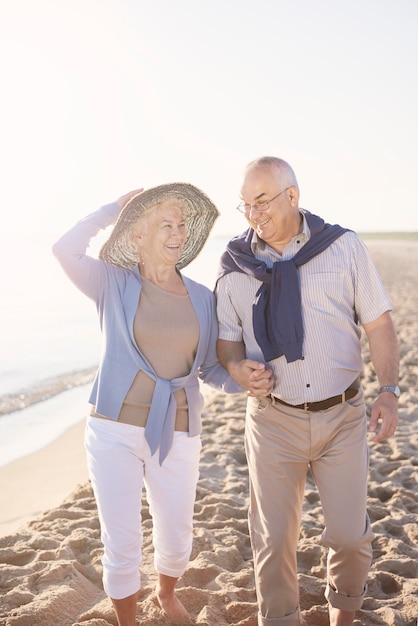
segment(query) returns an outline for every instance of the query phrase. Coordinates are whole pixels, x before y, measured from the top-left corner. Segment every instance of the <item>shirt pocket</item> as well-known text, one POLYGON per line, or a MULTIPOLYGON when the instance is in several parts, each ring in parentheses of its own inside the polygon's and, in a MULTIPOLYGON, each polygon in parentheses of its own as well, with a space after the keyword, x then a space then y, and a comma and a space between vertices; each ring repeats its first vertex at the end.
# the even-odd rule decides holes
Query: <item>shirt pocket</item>
POLYGON ((322 272, 311 271, 304 274, 301 280, 302 305, 309 310, 327 314, 335 314, 336 310, 344 308, 344 286, 345 278, 342 272, 337 271, 333 272, 328 271, 322 272))

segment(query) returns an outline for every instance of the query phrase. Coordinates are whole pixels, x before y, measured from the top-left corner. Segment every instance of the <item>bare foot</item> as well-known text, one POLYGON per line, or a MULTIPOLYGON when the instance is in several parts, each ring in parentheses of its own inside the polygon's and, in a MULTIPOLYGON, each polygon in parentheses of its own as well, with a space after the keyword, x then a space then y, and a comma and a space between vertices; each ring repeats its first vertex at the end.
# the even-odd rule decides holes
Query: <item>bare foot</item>
POLYGON ((339 609, 335 607, 329 606, 330 626, 352 626, 355 616, 355 612, 350 612, 339 609))
POLYGON ((175 624, 179 626, 193 624, 189 614, 181 602, 174 593, 174 592, 163 596, 159 587, 157 585, 156 591, 156 595, 161 608, 169 619, 175 624))

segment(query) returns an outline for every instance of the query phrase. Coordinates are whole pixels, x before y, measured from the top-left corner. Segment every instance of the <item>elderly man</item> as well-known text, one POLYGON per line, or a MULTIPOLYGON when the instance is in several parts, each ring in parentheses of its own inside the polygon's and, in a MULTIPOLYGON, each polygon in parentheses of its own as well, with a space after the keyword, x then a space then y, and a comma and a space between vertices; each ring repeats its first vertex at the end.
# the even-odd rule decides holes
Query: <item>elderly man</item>
POLYGON ((372 361, 379 381, 378 395, 371 412, 369 428, 376 443, 394 434, 397 425, 398 375, 399 361, 397 337, 391 318, 391 304, 367 249, 355 233, 336 225, 326 224, 323 219, 299 208, 299 190, 295 174, 288 163, 276 157, 263 157, 250 163, 245 169, 238 208, 250 225, 242 235, 231 240, 221 260, 221 270, 216 289, 219 326, 218 353, 221 362, 237 382, 247 389, 250 370, 245 359, 264 361, 274 374, 274 390, 269 398, 248 397, 245 440, 250 479, 250 500, 249 523, 253 551, 259 612, 258 626, 296 626, 303 622, 299 605, 296 555, 305 482, 308 468, 312 471, 321 499, 325 523, 323 542, 328 548, 328 563, 325 595, 328 601, 331 626, 350 626, 366 592, 366 581, 372 558, 373 535, 366 509, 368 464, 367 421, 365 403, 359 377, 363 367, 360 340, 362 326, 368 339, 372 361))

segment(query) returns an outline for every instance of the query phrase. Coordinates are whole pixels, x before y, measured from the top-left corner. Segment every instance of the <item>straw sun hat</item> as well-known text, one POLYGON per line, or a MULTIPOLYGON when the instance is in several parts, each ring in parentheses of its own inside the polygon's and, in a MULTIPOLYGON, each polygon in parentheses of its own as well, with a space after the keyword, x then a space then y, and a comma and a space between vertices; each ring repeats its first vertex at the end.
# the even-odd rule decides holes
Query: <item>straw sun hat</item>
POLYGON ((180 270, 194 260, 204 245, 219 213, 216 207, 206 194, 189 183, 170 183, 148 189, 132 197, 122 209, 110 236, 101 249, 99 255, 100 259, 123 268, 129 268, 135 266, 138 262, 138 254, 131 237, 132 227, 145 212, 164 201, 172 199, 179 200, 182 207, 188 235, 181 255, 176 265, 180 270))

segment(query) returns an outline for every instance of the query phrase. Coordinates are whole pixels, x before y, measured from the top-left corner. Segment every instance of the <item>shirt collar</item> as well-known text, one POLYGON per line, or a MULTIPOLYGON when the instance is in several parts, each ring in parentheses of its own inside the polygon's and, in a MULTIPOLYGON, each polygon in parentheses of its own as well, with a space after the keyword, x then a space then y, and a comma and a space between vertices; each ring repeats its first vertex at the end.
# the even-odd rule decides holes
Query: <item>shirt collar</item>
MULTIPOLYGON (((298 239, 302 241, 302 244, 304 244, 310 239, 311 233, 309 226, 307 222, 305 212, 301 208, 299 212, 302 217, 302 221, 301 228, 298 234, 295 235, 287 245, 291 245, 298 239)), ((251 249, 254 255, 257 251, 264 251, 268 246, 257 234, 254 229, 251 242, 251 249)), ((273 253, 275 251, 271 249, 273 253)))

